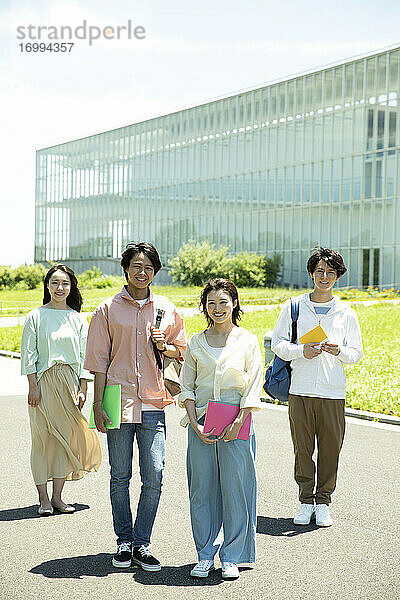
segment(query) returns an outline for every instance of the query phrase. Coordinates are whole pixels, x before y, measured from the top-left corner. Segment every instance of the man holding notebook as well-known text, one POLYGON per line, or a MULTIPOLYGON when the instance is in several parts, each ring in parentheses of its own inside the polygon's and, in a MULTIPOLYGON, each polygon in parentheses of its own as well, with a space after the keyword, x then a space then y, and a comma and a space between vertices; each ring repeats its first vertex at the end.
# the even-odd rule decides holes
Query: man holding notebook
POLYGON ((149 288, 154 276, 162 268, 157 250, 149 242, 129 243, 123 252, 121 263, 127 283, 119 293, 101 303, 93 313, 88 334, 85 368, 95 374, 94 389, 94 421, 99 432, 107 433, 107 438, 110 468, 110 494, 114 528, 117 538, 117 551, 111 563, 116 567, 130 567, 133 561, 146 571, 160 571, 160 562, 150 553, 150 538, 160 498, 165 454, 165 421, 164 408, 169 402, 159 364, 161 355, 180 360, 184 358, 186 346, 186 338, 183 320, 172 303, 165 297, 153 294, 149 288), (102 402, 105 386, 121 386, 121 423, 118 429, 110 429, 105 426, 111 422, 102 407, 102 402), (130 504, 129 487, 132 474, 133 444, 135 436, 138 444, 140 473, 142 484, 134 526, 130 504))
POLYGON ((342 256, 332 249, 317 247, 307 262, 307 270, 314 283, 314 290, 299 297, 299 315, 297 325, 297 343, 291 343, 291 323, 290 300, 284 304, 274 329, 271 348, 282 360, 291 361, 291 382, 289 392, 289 420, 295 456, 294 476, 299 488, 300 505, 294 518, 294 524, 307 525, 313 517, 318 526, 331 526, 332 520, 329 509, 332 494, 336 486, 339 455, 343 443, 345 427, 345 391, 346 379, 343 365, 357 363, 363 355, 360 329, 356 313, 350 306, 332 294, 332 288, 341 275, 347 271, 342 256), (317 443, 317 476, 313 456, 316 437, 317 443))

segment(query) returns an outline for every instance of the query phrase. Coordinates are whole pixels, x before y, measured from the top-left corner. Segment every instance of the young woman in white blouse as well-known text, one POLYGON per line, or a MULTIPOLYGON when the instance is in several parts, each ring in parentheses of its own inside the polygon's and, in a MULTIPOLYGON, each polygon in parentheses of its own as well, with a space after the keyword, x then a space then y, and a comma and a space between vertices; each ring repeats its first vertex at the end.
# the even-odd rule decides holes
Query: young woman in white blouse
POLYGON ((93 470, 97 471, 101 461, 101 450, 96 433, 88 428, 88 423, 80 411, 86 399, 87 381, 91 376, 83 370, 87 332, 87 321, 79 315, 82 299, 74 272, 67 265, 57 264, 50 268, 44 279, 44 291, 43 306, 29 312, 24 325, 21 347, 21 369, 23 375, 27 375, 29 384, 28 400, 32 442, 31 457, 31 469, 39 496, 39 516, 53 515, 54 508, 63 513, 74 513, 75 507, 64 502, 61 495, 66 480, 77 480, 83 477, 84 473, 93 470), (50 501, 47 491, 47 483, 50 479, 53 484, 52 497, 50 501))
POLYGON ((222 578, 235 580, 239 575, 238 564, 255 562, 256 501, 257 487, 255 465, 256 444, 253 425, 248 440, 236 439, 243 424, 250 411, 261 408, 260 398, 263 372, 261 351, 256 336, 238 325, 241 313, 237 289, 231 281, 224 279, 215 279, 208 282, 201 294, 201 308, 206 318, 208 326, 206 330, 191 336, 181 376, 182 391, 179 400, 180 407, 185 407, 187 414, 180 424, 188 426, 187 472, 189 489, 191 524, 199 562, 191 571, 192 577, 207 577, 210 571, 214 569, 214 557, 218 551, 222 567, 222 578), (202 431, 209 400, 237 405, 240 410, 235 420, 217 437, 202 431))

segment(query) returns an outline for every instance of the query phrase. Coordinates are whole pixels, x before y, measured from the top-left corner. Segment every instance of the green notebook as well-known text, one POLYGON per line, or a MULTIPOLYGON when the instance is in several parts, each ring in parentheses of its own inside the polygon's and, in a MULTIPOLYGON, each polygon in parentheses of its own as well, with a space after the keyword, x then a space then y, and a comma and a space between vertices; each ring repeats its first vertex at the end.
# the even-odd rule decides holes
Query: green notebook
MULTIPOLYGON (((102 406, 103 409, 107 414, 113 425, 109 425, 105 420, 104 424, 107 429, 119 429, 121 421, 121 385, 110 385, 105 387, 103 395, 102 406)), ((89 421, 89 428, 95 429, 96 427, 94 420, 93 405, 92 406, 89 421)))

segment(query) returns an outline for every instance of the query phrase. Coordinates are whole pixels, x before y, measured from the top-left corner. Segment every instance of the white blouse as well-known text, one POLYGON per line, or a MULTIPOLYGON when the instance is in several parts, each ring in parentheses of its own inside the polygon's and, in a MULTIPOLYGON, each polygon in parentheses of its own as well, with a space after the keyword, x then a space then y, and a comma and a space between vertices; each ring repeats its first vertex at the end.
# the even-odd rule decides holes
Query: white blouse
MULTIPOLYGON (((246 329, 239 327, 235 327, 228 336, 227 343, 217 359, 206 340, 204 331, 192 336, 188 344, 186 356, 182 369, 180 378, 182 389, 178 401, 180 407, 185 408, 185 400, 189 399, 194 400, 198 419, 205 414, 209 400, 227 402, 245 408, 259 409, 262 405, 260 399, 263 380, 263 370, 262 357, 257 337, 246 329)), ((187 415, 181 421, 181 426, 186 426, 189 421, 187 415)))

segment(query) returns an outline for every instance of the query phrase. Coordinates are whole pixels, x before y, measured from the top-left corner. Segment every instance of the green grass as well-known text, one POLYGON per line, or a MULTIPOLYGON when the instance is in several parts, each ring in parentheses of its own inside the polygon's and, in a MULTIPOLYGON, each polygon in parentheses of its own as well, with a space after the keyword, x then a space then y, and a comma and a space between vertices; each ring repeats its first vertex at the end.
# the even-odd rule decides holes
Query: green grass
MULTIPOLYGON (((41 287, 34 290, 0 290, 0 316, 24 315, 30 310, 42 303, 43 292, 41 287)), ((280 304, 292 295, 297 295, 307 290, 300 289, 278 288, 240 288, 239 292, 242 305, 267 304, 280 304)), ((166 296, 179 307, 197 307, 202 287, 186 287, 169 285, 171 286, 151 286, 154 292, 166 296)), ((392 288, 380 290, 371 287, 365 290, 349 289, 336 290, 339 297, 345 300, 364 300, 371 299, 375 300, 400 297, 400 291, 392 288)), ((121 277, 117 286, 103 289, 89 289, 81 288, 84 301, 83 311, 92 311, 102 300, 119 292, 126 280, 121 277)))
POLYGON ((22 326, 17 326, 13 327, 5 328, 0 328, 0 349, 9 351, 18 352, 20 351, 20 347, 22 332, 22 326))
POLYGON ((380 305, 371 307, 360 306, 356 308, 360 323, 364 348, 364 357, 358 364, 346 367, 348 382, 346 393, 346 403, 353 408, 400 416, 400 380, 399 376, 400 354, 400 348, 397 342, 400 338, 400 306, 380 305))
MULTIPOLYGON (((43 292, 41 287, 34 290, 0 290, 0 316, 9 316, 23 314, 42 303, 43 292)), ((241 288, 239 291, 242 304, 278 304, 282 302, 292 294, 298 294, 303 290, 296 290, 285 288, 241 288)), ((196 307, 199 302, 199 298, 202 288, 194 286, 186 287, 172 286, 152 286, 153 293, 165 295, 179 307, 196 307)), ((102 289, 81 289, 84 301, 83 311, 92 311, 102 300, 119 292, 125 281, 122 277, 119 286, 102 289)))
MULTIPOLYGON (((355 365, 345 367, 347 376, 346 405, 358 409, 400 416, 400 380, 398 375, 400 360, 400 348, 396 342, 400 337, 400 306, 382 305, 377 305, 372 307, 356 306, 361 328, 365 353, 361 362, 355 365)), ((273 329, 279 309, 244 314, 241 324, 257 335, 263 353, 263 338, 266 331, 273 329)), ((0 328, 0 348, 13 351, 19 351, 22 327, 13 327, 9 328, 0 328)), ((205 320, 201 315, 185 318, 188 337, 205 328, 205 320)))

